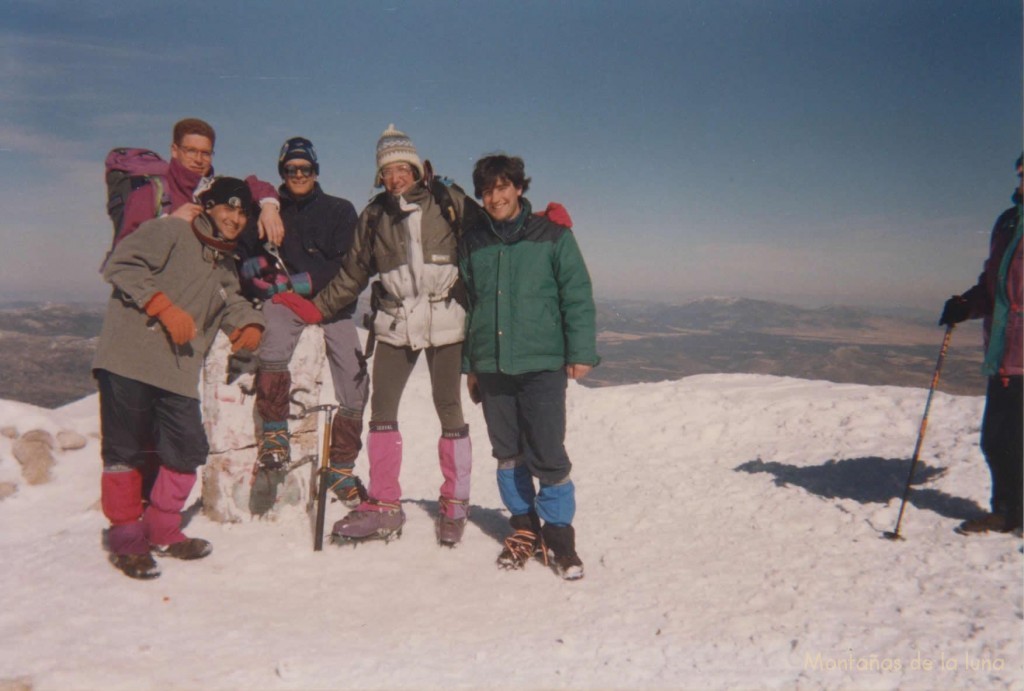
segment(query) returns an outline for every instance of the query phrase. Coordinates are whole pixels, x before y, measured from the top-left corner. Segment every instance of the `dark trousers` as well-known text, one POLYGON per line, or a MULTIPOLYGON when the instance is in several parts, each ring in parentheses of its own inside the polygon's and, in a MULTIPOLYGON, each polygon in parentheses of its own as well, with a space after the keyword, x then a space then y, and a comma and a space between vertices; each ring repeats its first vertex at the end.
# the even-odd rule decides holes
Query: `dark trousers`
MULTIPOLYGON (((398 420, 398 408, 406 385, 421 352, 408 347, 398 347, 377 341, 373 364, 371 406, 371 423, 394 422, 398 420)), ((461 364, 462 342, 424 349, 431 381, 433 403, 443 430, 448 431, 461 430, 465 425, 461 403, 461 364)))
POLYGON ((996 376, 989 379, 981 433, 981 447, 992 476, 992 510, 996 513, 1008 512, 1015 525, 1021 525, 1024 488, 1024 409, 1021 402, 1024 389, 1024 376, 1014 376, 1006 378, 996 376))
POLYGON ((100 395, 101 451, 104 467, 127 466, 142 470, 155 452, 162 464, 182 473, 193 473, 206 462, 209 447, 202 421, 199 400, 183 396, 103 370, 95 370, 100 395))
POLYGON ((494 457, 500 461, 520 457, 533 476, 546 484, 557 484, 568 476, 572 466, 564 447, 566 427, 565 399, 568 375, 562 369, 514 375, 484 373, 478 374, 483 410, 494 457))

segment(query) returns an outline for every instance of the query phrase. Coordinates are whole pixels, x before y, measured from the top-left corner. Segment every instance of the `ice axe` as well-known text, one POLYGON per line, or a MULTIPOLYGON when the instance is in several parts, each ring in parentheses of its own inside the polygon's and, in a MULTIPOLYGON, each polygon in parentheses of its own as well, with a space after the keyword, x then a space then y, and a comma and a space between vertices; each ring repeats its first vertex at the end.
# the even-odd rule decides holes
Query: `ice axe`
POLYGON ((294 417, 299 418, 320 412, 325 413, 322 448, 319 468, 317 474, 317 507, 314 532, 314 551, 322 551, 327 497, 327 476, 330 471, 329 459, 331 430, 334 411, 340 406, 333 404, 325 404, 314 406, 307 406, 296 400, 293 394, 306 389, 296 389, 293 393, 291 401, 300 408, 300 412, 294 417))
POLYGON ((939 379, 941 370, 951 339, 955 324, 948 324, 945 333, 932 378, 909 472, 902 498, 897 520, 893 530, 884 532, 883 538, 895 541, 903 539, 899 532, 902 519, 911 488, 912 481, 915 469, 918 462, 924 436, 926 431, 929 412, 932 401, 939 379))

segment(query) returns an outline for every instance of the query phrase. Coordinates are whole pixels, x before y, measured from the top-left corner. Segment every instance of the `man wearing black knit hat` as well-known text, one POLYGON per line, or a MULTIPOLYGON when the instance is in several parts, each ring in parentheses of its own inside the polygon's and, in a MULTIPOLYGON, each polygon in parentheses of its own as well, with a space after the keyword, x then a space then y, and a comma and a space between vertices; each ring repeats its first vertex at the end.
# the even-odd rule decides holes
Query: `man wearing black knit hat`
MULTIPOLYGON (((247 294, 262 301, 267 330, 261 348, 256 382, 256 408, 261 420, 256 472, 250 495, 250 510, 256 515, 265 513, 273 507, 291 460, 288 432, 289 393, 291 388, 290 361, 306 323, 288 308, 270 301, 277 293, 290 292, 309 298, 315 296, 339 271, 344 255, 352 245, 357 219, 356 208, 347 200, 324 193, 318 182, 319 164, 313 143, 305 137, 292 137, 280 149, 277 168, 283 182, 279 189, 284 236, 279 249, 280 262, 262 248, 254 228, 247 231, 241 240, 241 275, 247 294)), ((322 326, 338 411, 332 422, 328 484, 342 503, 355 507, 365 496, 360 479, 354 475, 355 461, 361 448, 362 421, 369 380, 361 362, 362 353, 353 319, 355 304, 324 321, 322 326)))
POLYGON ((217 178, 198 197, 202 211, 190 222, 174 214, 145 222, 116 246, 104 268, 103 276, 113 287, 92 368, 99 385, 103 470, 101 482, 101 506, 111 525, 107 538, 113 564, 131 578, 149 579, 161 573, 150 552, 180 559, 197 559, 208 555, 213 548, 206 540, 186 537, 181 531, 181 511, 195 483, 197 468, 205 463, 209 448, 201 417, 198 390, 201 366, 219 328, 229 336, 233 351, 258 349, 265 321, 240 292, 233 254, 237 239, 245 226, 254 201, 247 185, 236 178, 217 178), (150 450, 155 450, 161 465, 144 510, 142 469, 150 450))

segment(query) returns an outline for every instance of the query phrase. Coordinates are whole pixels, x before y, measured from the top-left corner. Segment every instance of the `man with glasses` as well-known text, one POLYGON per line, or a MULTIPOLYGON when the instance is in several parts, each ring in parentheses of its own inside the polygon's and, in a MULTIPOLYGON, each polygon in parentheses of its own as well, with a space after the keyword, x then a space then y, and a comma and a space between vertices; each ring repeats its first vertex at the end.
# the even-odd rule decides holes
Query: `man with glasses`
MULTIPOLYGON (((279 189, 285 233, 278 251, 284 266, 262 251, 254 229, 246 230, 241 245, 241 275, 250 295, 264 301, 263 313, 268 325, 259 355, 259 368, 255 377, 256 405, 262 424, 255 477, 250 496, 250 507, 255 514, 264 514, 273 507, 279 487, 284 480, 291 460, 287 421, 291 383, 289 364, 306 323, 287 307, 270 301, 276 293, 289 292, 312 298, 332 280, 341 267, 343 257, 352 244, 358 218, 356 210, 348 200, 323 193, 318 181, 319 163, 311 140, 297 136, 286 141, 279 151, 278 170, 283 182, 279 189)), ((332 423, 328 485, 346 506, 356 507, 366 495, 353 467, 361 447, 362 418, 369 382, 361 362, 362 353, 352 317, 357 306, 353 303, 322 323, 328 361, 339 410, 332 423)))
POLYGON ((339 542, 399 537, 405 521, 399 481, 403 444, 398 422, 398 409, 403 392, 421 352, 425 352, 430 375, 433 402, 442 429, 437 448, 443 476, 435 534, 440 545, 453 546, 461 540, 468 515, 472 451, 460 399, 461 355, 465 316, 457 263, 457 221, 464 216, 465 195, 457 188, 447 188, 438 180, 425 175, 424 166, 411 139, 391 124, 377 141, 374 185, 384 188, 361 213, 352 249, 343 259, 341 272, 310 302, 292 292, 275 294, 273 301, 288 305, 311 324, 350 308, 375 274, 371 302, 374 313, 371 329, 376 339, 372 378, 371 411, 367 441, 370 468, 368 498, 333 526, 332 535, 339 542))
MULTIPOLYGON (((213 128, 205 121, 195 118, 185 118, 173 126, 168 172, 164 179, 171 203, 171 214, 190 222, 200 213, 201 208, 194 200, 194 193, 203 179, 214 175, 212 164, 216 136, 213 128)), ((261 208, 258 224, 261 234, 276 242, 280 242, 284 232, 278 209, 277 195, 272 185, 250 176, 245 181, 254 199, 258 200, 261 208)), ((137 188, 126 201, 122 227, 118 235, 119 239, 129 235, 142 223, 154 217, 154 210, 158 201, 155 196, 158 192, 152 183, 137 188)))

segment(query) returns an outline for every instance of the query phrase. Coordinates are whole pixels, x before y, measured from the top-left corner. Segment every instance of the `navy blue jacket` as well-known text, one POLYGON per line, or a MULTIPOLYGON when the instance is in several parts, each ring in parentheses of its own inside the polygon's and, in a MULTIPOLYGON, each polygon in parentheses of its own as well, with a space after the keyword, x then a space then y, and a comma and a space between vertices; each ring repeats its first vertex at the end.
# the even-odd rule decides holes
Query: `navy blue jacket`
MULTIPOLYGON (((339 273, 343 257, 353 243, 358 214, 349 200, 325 194, 317 182, 313 191, 302 199, 295 199, 283 184, 279 189, 282 221, 286 231, 280 252, 290 274, 309 273, 314 297, 339 273)), ((242 260, 264 252, 254 223, 250 225, 239 240, 239 253, 242 260)), ((351 316, 356 306, 354 302, 349 309, 343 310, 344 316, 351 316)))

